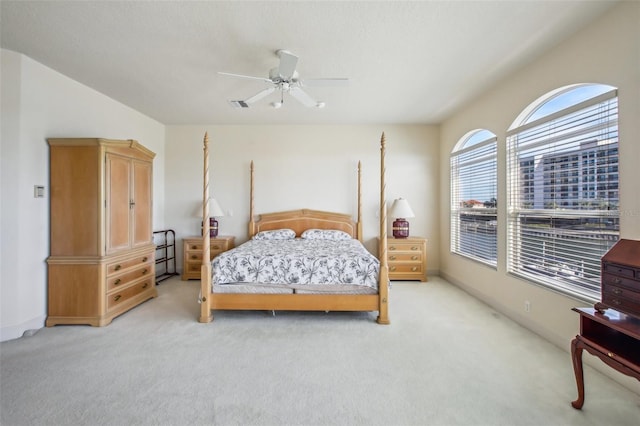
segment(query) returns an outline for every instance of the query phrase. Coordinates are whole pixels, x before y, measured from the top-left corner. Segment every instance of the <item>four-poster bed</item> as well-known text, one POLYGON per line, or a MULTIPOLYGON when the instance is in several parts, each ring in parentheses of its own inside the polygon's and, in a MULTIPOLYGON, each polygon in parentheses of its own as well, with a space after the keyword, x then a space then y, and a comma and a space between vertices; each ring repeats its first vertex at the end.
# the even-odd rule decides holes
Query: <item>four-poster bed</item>
MULTIPOLYGON (((201 269, 201 303, 200 322, 209 322, 213 320, 212 310, 363 311, 378 311, 377 323, 389 324, 388 306, 387 221, 385 190, 385 136, 383 132, 380 143, 380 234, 379 261, 367 252, 362 242, 361 163, 358 164, 358 213, 357 222, 353 222, 352 215, 305 209, 282 212, 262 214, 255 221, 254 206, 254 167, 251 161, 251 173, 249 241, 239 247, 216 257, 212 276, 212 264, 209 260, 210 234, 206 226, 203 232, 203 261, 201 269), (251 272, 234 269, 252 262, 272 266, 276 264, 297 264, 299 273, 272 269, 262 274, 256 283, 245 282, 246 275, 259 275, 254 267, 251 272), (321 263, 326 269, 314 276, 299 265, 309 258, 304 249, 323 254, 321 263), (263 279, 283 275, 294 276, 285 284, 263 279), (283 246, 296 247, 283 258, 274 258, 274 252, 284 250, 283 246), (253 256, 259 252, 268 252, 269 257, 265 262, 253 256), (344 253, 337 251, 339 247, 348 247, 344 253), (341 287, 336 287, 331 281, 339 282, 341 287), (228 280, 222 276, 236 278, 228 280), (312 247, 303 249, 307 244, 312 247)), ((203 222, 209 224, 209 139, 205 132, 204 141, 203 222)))

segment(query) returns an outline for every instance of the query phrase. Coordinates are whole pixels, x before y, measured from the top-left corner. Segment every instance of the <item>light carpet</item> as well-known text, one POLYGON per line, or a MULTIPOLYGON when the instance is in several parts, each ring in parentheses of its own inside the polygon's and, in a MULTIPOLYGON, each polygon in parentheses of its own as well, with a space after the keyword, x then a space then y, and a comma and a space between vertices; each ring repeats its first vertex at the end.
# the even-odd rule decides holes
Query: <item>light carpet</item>
POLYGON ((158 285, 159 296, 117 318, 108 327, 62 326, 41 329, 32 336, 0 343, 0 420, 3 425, 454 425, 639 425, 640 397, 589 367, 585 367, 586 403, 580 412, 569 405, 577 394, 569 353, 533 334, 442 279, 431 277, 428 283, 394 282, 390 299, 391 326, 376 325, 374 313, 357 313, 239 312, 216 312, 213 324, 197 323, 199 281, 182 282, 176 277, 158 285))

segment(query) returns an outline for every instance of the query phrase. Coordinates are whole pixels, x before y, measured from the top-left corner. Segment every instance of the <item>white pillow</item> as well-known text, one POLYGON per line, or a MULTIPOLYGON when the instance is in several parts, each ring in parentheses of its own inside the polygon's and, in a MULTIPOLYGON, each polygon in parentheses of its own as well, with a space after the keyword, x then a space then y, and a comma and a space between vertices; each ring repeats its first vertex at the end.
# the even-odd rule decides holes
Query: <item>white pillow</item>
POLYGON ((352 236, 346 232, 339 230, 312 229, 308 229, 302 233, 301 237, 304 239, 312 239, 335 240, 345 240, 352 239, 352 236))
POLYGON ((261 231, 254 235, 252 239, 257 240, 281 240, 294 239, 296 235, 295 231, 291 229, 280 229, 276 230, 261 231))

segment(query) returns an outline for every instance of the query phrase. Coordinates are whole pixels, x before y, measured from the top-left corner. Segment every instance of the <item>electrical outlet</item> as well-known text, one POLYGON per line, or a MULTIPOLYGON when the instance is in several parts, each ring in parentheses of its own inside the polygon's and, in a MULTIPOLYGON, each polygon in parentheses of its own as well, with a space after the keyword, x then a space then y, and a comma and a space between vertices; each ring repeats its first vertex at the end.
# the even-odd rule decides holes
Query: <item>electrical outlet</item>
POLYGON ((531 311, 531 302, 527 300, 524 303, 524 309, 527 313, 531 311))

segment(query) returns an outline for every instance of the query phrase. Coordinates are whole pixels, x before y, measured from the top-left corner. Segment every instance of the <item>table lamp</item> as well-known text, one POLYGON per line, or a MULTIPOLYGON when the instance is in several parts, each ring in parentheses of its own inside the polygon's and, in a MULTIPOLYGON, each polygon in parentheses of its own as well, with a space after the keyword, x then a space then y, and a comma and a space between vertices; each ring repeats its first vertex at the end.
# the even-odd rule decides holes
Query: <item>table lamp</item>
POLYGON ((394 238, 405 238, 409 237, 409 223, 406 218, 416 217, 407 200, 402 198, 399 198, 394 201, 389 215, 396 218, 392 226, 392 231, 394 238))
MULTIPOLYGON (((210 238, 217 237, 218 235, 218 222, 214 217, 221 217, 225 215, 222 209, 216 199, 210 197, 209 202, 209 222, 210 238)), ((200 206, 197 210, 197 216, 202 218, 202 207, 200 206)), ((204 232, 201 221, 201 236, 203 232, 204 232)))

